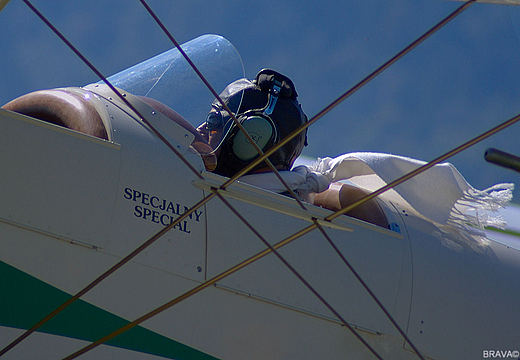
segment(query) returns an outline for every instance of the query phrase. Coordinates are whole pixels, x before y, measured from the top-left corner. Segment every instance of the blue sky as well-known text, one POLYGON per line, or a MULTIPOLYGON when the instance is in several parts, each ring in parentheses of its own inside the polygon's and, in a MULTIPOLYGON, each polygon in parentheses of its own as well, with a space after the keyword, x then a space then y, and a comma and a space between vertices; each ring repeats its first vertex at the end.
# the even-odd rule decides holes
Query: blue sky
MULTIPOLYGON (((431 160, 500 123, 520 113, 520 7, 477 3, 417 48, 312 126, 309 130, 309 144, 303 154, 313 157, 335 156, 353 151, 377 151, 431 160)), ((230 40, 241 54, 247 77, 253 77, 260 68, 270 67, 288 75, 295 82, 304 111, 311 117, 459 6, 459 2, 434 0, 358 1, 298 1, 189 1, 149 0, 150 5, 180 43, 207 33, 219 34, 230 40)), ((173 46, 137 0, 117 1, 53 1, 32 1, 103 74, 110 75, 164 51, 173 46)), ((20 0, 12 0, 0 14, 2 59, 0 63, 0 104, 33 90, 65 86, 82 86, 99 80, 20 0)), ((474 187, 483 189, 500 182, 519 182, 520 174, 488 164, 482 157, 486 148, 495 147, 520 156, 520 123, 450 160, 474 187)))

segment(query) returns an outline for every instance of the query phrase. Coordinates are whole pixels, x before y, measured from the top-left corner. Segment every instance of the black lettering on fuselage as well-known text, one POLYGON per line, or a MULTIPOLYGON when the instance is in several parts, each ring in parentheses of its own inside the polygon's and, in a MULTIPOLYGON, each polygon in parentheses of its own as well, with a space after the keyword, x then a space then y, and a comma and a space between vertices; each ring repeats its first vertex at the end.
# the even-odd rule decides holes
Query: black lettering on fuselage
MULTIPOLYGON (((124 199, 137 203, 134 207, 133 215, 138 218, 152 222, 164 226, 168 226, 175 222, 177 217, 181 215, 181 208, 184 208, 185 212, 189 210, 188 207, 161 197, 129 188, 124 188, 124 199)), ((203 213, 203 210, 195 210, 184 220, 180 221, 173 226, 173 228, 188 234, 192 232, 188 228, 190 221, 200 222, 200 218, 203 213)))

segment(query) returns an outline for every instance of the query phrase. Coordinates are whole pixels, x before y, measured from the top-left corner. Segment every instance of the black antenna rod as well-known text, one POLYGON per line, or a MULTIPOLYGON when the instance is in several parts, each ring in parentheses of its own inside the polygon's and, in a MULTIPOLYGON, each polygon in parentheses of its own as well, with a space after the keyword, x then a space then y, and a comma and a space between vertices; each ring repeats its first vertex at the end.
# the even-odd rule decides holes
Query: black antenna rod
POLYGON ((517 172, 520 172, 520 157, 508 153, 494 148, 488 148, 486 151, 484 156, 486 161, 497 165, 502 167, 511 169, 517 172))

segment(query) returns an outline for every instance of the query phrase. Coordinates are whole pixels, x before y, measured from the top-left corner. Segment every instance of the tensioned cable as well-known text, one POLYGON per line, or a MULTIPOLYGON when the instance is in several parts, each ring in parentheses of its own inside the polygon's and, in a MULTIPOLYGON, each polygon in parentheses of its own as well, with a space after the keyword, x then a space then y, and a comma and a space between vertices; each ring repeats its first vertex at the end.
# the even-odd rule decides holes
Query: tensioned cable
MULTIPOLYGON (((116 91, 116 93, 117 93, 117 92, 116 91)), ((175 151, 175 150, 174 149, 174 151, 175 151)))
MULTIPOLYGON (((204 83, 221 104, 232 116, 235 123, 239 124, 234 115, 222 100, 219 95, 183 50, 179 43, 175 39, 145 0, 139 0, 167 36, 172 42, 204 83)), ((422 360, 424 359, 415 346, 375 295, 364 281, 345 258, 339 251, 325 231, 316 220, 314 221, 329 243, 338 254, 342 260, 349 268, 374 300, 407 341, 422 360)), ((335 314, 336 314, 351 331, 354 331, 325 300, 298 274, 295 271, 274 249, 272 249, 280 259, 308 288, 335 314)), ((407 53, 428 36, 422 36, 420 41, 415 42, 402 52, 400 56, 396 56, 388 62, 388 65, 375 72, 366 79, 365 83, 370 80, 407 53)), ((268 164, 282 182, 285 187, 304 210, 308 210, 299 198, 281 177, 275 168, 266 157, 268 164)), ((271 245, 264 240, 245 220, 242 216, 238 214, 225 199, 221 195, 217 193, 219 197, 270 249, 271 245)), ((251 139, 250 141, 256 149, 261 157, 263 153, 251 139)), ((366 346, 377 356, 373 349, 369 346, 361 339, 364 345, 366 346)), ((242 131, 249 137, 249 134, 243 129, 242 131)), ((450 19, 456 16, 452 14, 450 19)), ((364 83, 358 86, 360 87, 364 86, 364 83)), ((434 34, 432 30, 429 35, 434 34)), ((447 22, 446 18, 443 23, 447 22)), ((437 27, 439 29, 442 25, 437 27)), ((456 14, 460 13, 459 10, 456 14)))
MULTIPOLYGON (((360 89, 389 67, 416 47, 473 4, 477 0, 470 0, 459 7, 413 42, 350 89, 317 114, 305 124, 299 127, 259 158, 254 161, 247 167, 230 178, 228 182, 223 184, 221 188, 225 189, 227 185, 239 178, 249 171, 248 167, 252 168, 283 146, 341 103, 360 89)), ((378 305, 420 358, 423 359, 423 357, 415 346, 379 300, 359 275, 335 246, 320 225, 320 230, 331 245, 378 305)), ((387 189, 380 189, 379 192, 370 194, 347 207, 342 210, 341 213, 333 217, 330 216, 326 219, 330 221, 335 217, 339 216, 372 199, 399 183, 394 184, 389 184, 387 189)), ((418 174, 402 179, 401 183, 418 174)), ((316 220, 315 225, 319 226, 316 220)))
MULTIPOLYGON (((381 357, 365 339, 341 316, 309 282, 305 280, 301 274, 263 237, 229 202, 219 193, 217 189, 213 189, 213 192, 216 193, 220 200, 225 203, 228 208, 248 227, 281 262, 305 285, 337 318, 348 328, 350 332, 354 334, 363 345, 379 359, 383 360, 381 357)), ((314 218, 314 222, 322 231, 323 229, 314 218)))
MULTIPOLYGON (((104 78, 103 77, 77 50, 62 36, 57 31, 45 18, 43 18, 41 14, 26 0, 23 1, 37 14, 41 17, 44 22, 54 30, 63 41, 71 47, 74 51, 88 66, 102 78, 104 78)), ((311 120, 308 125, 303 127, 298 130, 302 131, 312 123, 314 123, 318 118, 322 116, 327 112, 329 111, 338 104, 349 96, 350 96, 350 94, 347 96, 342 96, 340 101, 338 102, 339 98, 335 103, 332 104, 323 111, 312 119, 311 120), (327 110, 326 112, 324 111, 327 110)), ((246 173, 250 169, 245 168, 241 173, 236 176, 228 181, 227 183, 223 184, 221 188, 225 188, 240 176, 246 173)), ((476 0, 473 0, 466 4, 465 4, 458 10, 448 17, 451 20, 453 17, 465 8, 470 4, 476 0)), ((111 87, 112 90, 121 97, 121 98, 130 108, 134 108, 119 94, 120 93, 114 89, 116 88, 111 87)), ((162 231, 157 234, 163 234, 174 226, 177 223, 173 223, 168 227, 166 228, 162 231)), ((145 244, 149 245, 154 241, 161 236, 155 236, 145 243, 145 244), (151 240, 154 239, 153 241, 151 240)), ((189 211, 185 213, 183 218, 184 218, 189 214, 194 211, 197 207, 192 207, 189 211)), ((251 168, 255 166, 263 160, 264 159, 259 159, 259 161, 254 163, 250 165, 251 168)), ((262 157, 266 158, 271 155, 271 153, 267 153, 262 157)), ((360 205, 363 201, 359 201, 354 205, 356 206, 360 205)), ((200 201, 204 201, 204 203, 210 200, 207 198, 200 201)), ((174 152, 177 153, 176 149, 170 146, 168 147, 171 147, 174 152)), ((396 61, 397 60, 397 56, 393 59, 392 63, 396 61)), ((1 353, 0 351, 0 356, 3 354, 6 349, 4 349, 1 353)), ((374 74, 370 79, 365 82, 366 83, 367 82, 376 75, 378 74, 374 74)), ((291 138, 287 137, 285 141, 289 141, 291 138)), ((139 115, 139 112, 134 109, 133 110, 139 115)), ((157 132, 158 136, 161 138, 162 136, 157 132)), ((272 152, 276 151, 278 149, 272 149, 272 152)), ((442 22, 447 23, 447 19, 442 22)), ((380 73, 383 69, 381 69, 381 70, 376 73, 380 73)), ((107 82, 107 83, 110 87, 112 85, 107 82)), ((408 50, 407 52, 411 50, 411 46, 408 50)), ((143 121, 144 117, 140 116, 143 121)), ((283 146, 283 144, 280 144, 279 147, 283 146)), ((401 57, 405 52, 400 52, 402 53, 401 57)), ((297 135, 296 131, 294 132, 296 133, 293 137, 297 135)), ((201 175, 199 174, 195 171, 196 172, 199 177, 201 175)), ((369 199, 368 198, 364 201, 368 201, 369 199)), ((143 247, 141 245, 141 252, 143 247)), ((189 167, 192 164, 188 164, 189 167)), ((355 206, 351 206, 352 209, 355 206)), ((153 128, 154 127, 150 125, 150 127, 152 127, 153 128)), ((430 36, 432 32, 430 32, 430 36)), ((182 156, 180 156, 181 158, 182 160, 182 156)), ((116 266, 118 265, 120 264, 116 264, 116 266)), ((71 302, 74 301, 73 299, 71 302)), ((389 63, 388 66, 390 65, 389 63)), ((106 78, 105 81, 106 83, 106 78)), ((217 96, 218 98, 218 93, 217 96)), ((290 189, 289 190, 292 192, 290 189)), ((36 329, 32 330, 33 331, 36 329)))
MULTIPOLYGON (((381 66, 366 77, 360 82, 337 99, 305 124, 297 129, 272 148, 267 153, 262 156, 262 151, 255 146, 261 156, 250 166, 252 168, 283 146, 294 137, 298 135, 303 131, 346 99, 352 95, 377 76, 432 35, 457 16, 471 5, 477 0, 470 0, 462 5, 425 33, 381 66)), ((424 359, 418 350, 380 301, 360 276, 346 259, 339 251, 322 227, 315 221, 316 224, 329 243, 381 309, 421 359, 424 359)), ((214 90, 183 51, 180 46, 148 5, 145 0, 140 0, 145 7, 186 59, 223 106, 225 106, 227 111, 232 114, 214 90)), ((378 193, 369 198, 363 199, 342 210, 342 215, 359 205, 376 197, 378 193)), ((275 172, 284 185, 290 192, 293 198, 295 198, 303 209, 306 209, 304 205, 288 186, 281 178, 274 167, 270 166, 275 172)), ((250 169, 246 168, 238 173, 229 180, 229 184, 247 173, 250 169)), ((224 190, 228 184, 227 182, 220 187, 224 190)), ((414 175, 402 180, 403 183, 414 175)), ((234 123, 238 123, 233 115, 234 123)))
MULTIPOLYGON (((325 219, 331 221, 335 218, 349 211, 365 202, 370 200, 390 189, 442 162, 464 150, 506 128, 512 125, 520 120, 520 115, 518 115, 460 146, 417 169, 394 181, 341 210, 333 214, 325 219)), ((230 273, 226 275, 222 274, 213 282, 194 292, 190 295, 187 293, 167 304, 155 312, 150 313, 137 320, 134 326, 143 321, 154 316, 188 297, 200 291, 204 288, 220 280, 224 277, 238 270, 239 269, 232 268, 230 273)), ((301 236, 311 231, 320 225, 316 223, 300 231, 301 236)), ((395 323, 396 328, 401 332, 416 352, 418 356, 422 358, 419 352, 409 340, 400 327, 395 323)), ((297 238, 297 237, 285 239, 286 243, 274 245, 278 248, 297 238)), ((382 303, 380 306, 385 313, 387 312, 382 303)), ((244 262, 236 266, 240 268, 246 265, 241 266, 244 262)), ((113 335, 114 337, 128 329, 113 335)), ((101 338, 96 346, 102 343, 101 338)), ((472 3, 467 3, 463 4, 468 6, 472 3)), ((361 281, 363 285, 365 281, 361 281)), ((354 275, 357 272, 353 271, 354 275)), ((372 295, 371 291, 368 292, 372 295)), ((103 340, 108 341, 109 339, 103 340)))
MULTIPOLYGON (((466 4, 464 4, 438 24, 423 35, 371 74, 356 86, 342 96, 337 101, 341 102, 354 93, 368 82, 409 52, 468 7, 474 2, 474 0, 466 4)), ((368 286, 343 255, 339 251, 323 228, 315 221, 320 230, 331 246, 374 300, 421 359, 425 360, 418 350, 395 320, 368 286)), ((150 7, 145 0, 140 0, 143 5, 163 31, 173 43, 213 94, 232 116, 234 123, 239 124, 234 115, 227 107, 217 93, 183 50, 179 44, 150 7)), ((266 156, 267 163, 288 190, 292 196, 304 210, 307 210, 300 199, 294 193, 283 179, 282 179, 277 170, 269 161, 266 156)), ((258 148, 254 142, 250 140, 261 157, 263 155, 262 151, 258 148)), ((248 137, 247 131, 241 129, 248 137)), ((231 210, 231 205, 225 201, 228 206, 231 210)), ((304 278, 300 278, 301 281, 305 282, 304 278)))
MULTIPOLYGON (((258 253, 229 269, 204 282, 167 303, 144 315, 121 328, 89 345, 75 353, 65 358, 64 360, 71 360, 84 353, 123 333, 128 330, 153 317, 173 306, 183 301, 250 264, 262 258, 271 253, 271 249, 270 248, 258 253)), ((416 176, 437 164, 451 157, 502 130, 512 125, 520 120, 520 114, 503 123, 443 155, 421 167, 377 190, 342 210, 336 212, 328 217, 329 221, 343 214, 345 209, 348 211, 374 197, 407 180, 412 176, 416 176)), ((271 247, 277 250, 293 241, 317 228, 319 224, 314 223, 288 237, 271 247)))
MULTIPOLYGON (((328 217, 326 219, 330 221, 388 190, 436 165, 481 141, 512 125, 520 120, 520 115, 519 115, 499 125, 432 161, 387 185, 328 217)), ((105 339, 101 339, 96 343, 91 344, 92 348, 110 339, 165 310, 170 307, 220 280, 261 257, 267 255, 264 251, 212 279, 189 292, 184 294, 177 298, 128 325, 126 329, 122 328, 110 335, 105 339)), ((316 227, 320 227, 316 221, 314 224, 304 229, 283 241, 277 244, 273 248, 279 248, 299 237, 311 231, 316 227)), ((414 346, 414 349, 419 357, 422 357, 414 346)), ((72 354, 78 356, 84 352, 72 354)), ((386 312, 381 303, 380 307, 386 312)), ((397 324, 393 324, 401 331, 397 324)), ((65 359, 72 359, 72 356, 65 359)), ((88 347, 83 350, 88 351, 88 347)), ((367 289, 371 295, 371 291, 367 289)), ((409 342, 412 347, 414 345, 409 342)))
POLYGON ((330 245, 348 268, 365 289, 398 331, 402 335, 406 342, 408 342, 417 355, 421 360, 425 360, 420 352, 397 322, 386 308, 364 280, 341 252, 332 240, 325 230, 317 220, 314 220, 314 224, 320 231, 327 240, 330 245))
MULTIPOLYGON (((261 258, 270 253, 272 253, 307 287, 363 344, 369 350, 380 360, 384 360, 372 347, 320 294, 299 273, 275 248, 278 244, 273 246, 220 194, 216 188, 212 188, 212 192, 252 231, 264 244, 268 248, 269 252, 262 252, 257 255, 263 254, 261 258)), ((124 328, 121 328, 91 344, 64 358, 64 360, 71 360, 91 350, 107 341, 136 326, 142 322, 150 318, 188 298, 188 296, 181 295, 181 296, 160 307, 155 310, 128 324, 124 328)), ((191 296, 237 271, 249 264, 248 260, 221 274, 189 291, 191 296), (232 269, 234 270, 228 273, 232 269)), ((254 260, 261 259, 259 257, 254 260)), ((255 256, 249 259, 255 258, 255 256)))
MULTIPOLYGON (((238 120, 236 116, 224 102, 220 96, 213 87, 196 66, 170 32, 150 7, 145 0, 140 0, 140 1, 150 15, 159 26, 189 64, 210 91, 228 113, 235 124, 244 135, 248 141, 254 148, 261 157, 265 153, 260 149, 256 143, 238 120)), ((266 156, 264 161, 277 177, 290 194, 297 202, 302 209, 307 210, 307 209, 303 203, 290 187, 280 174, 278 170, 266 156)), ((252 167, 243 173, 245 174, 254 168, 252 167)))
MULTIPOLYGON (((299 127, 278 143, 264 153, 264 155, 256 159, 248 166, 229 179, 229 184, 245 174, 248 171, 260 163, 266 158, 271 155, 318 120, 356 92, 381 73, 432 35, 462 12, 478 0, 469 0, 446 17, 416 40, 402 50, 384 64, 370 74, 327 106, 321 111, 313 117, 306 123, 299 127)), ((226 187, 227 183, 222 186, 226 187)))
MULTIPOLYGON (((93 281, 72 297, 46 316, 1 350, 0 351, 0 357, 6 353, 67 307, 100 283, 133 258, 192 213, 201 206, 213 198, 214 194, 211 194, 201 200, 173 222, 153 236, 127 256, 93 281)), ((160 134, 146 119, 106 78, 88 59, 68 41, 62 33, 57 30, 47 18, 32 5, 29 0, 23 0, 26 4, 57 36, 118 96, 154 133, 163 142, 184 162, 197 177, 203 179, 202 175, 160 134)), ((190 63, 194 69, 212 92, 223 103, 219 96, 184 52, 180 46, 173 37, 169 36, 170 38, 190 63)), ((267 160, 274 172, 278 174, 280 180, 300 205, 304 209, 306 208, 293 191, 279 174, 276 168, 267 160)), ((252 144, 263 154, 251 138, 252 144)), ((246 137, 250 137, 244 129, 246 137)), ((153 17, 158 20, 156 16, 153 17)))
MULTIPOLYGON (((171 40, 202 80, 223 106, 227 107, 216 92, 187 55, 162 23, 144 0, 140 1, 171 40)), ((293 271, 298 278, 330 309, 363 343, 363 344, 379 358, 380 357, 352 328, 318 293, 311 287, 309 283, 304 280, 277 252, 276 254, 287 267, 293 271)), ((307 209, 296 195, 292 191, 292 190, 280 176, 276 168, 272 165, 268 159, 265 160, 271 168, 277 175, 283 184, 297 201, 303 209, 307 209)), ((239 215, 236 211, 218 192, 217 194, 230 209, 250 228, 252 227, 247 223, 243 217, 239 215)), ((250 141, 259 153, 259 155, 263 155, 262 151, 256 145, 252 139, 250 141)), ((264 239, 260 237, 263 242, 270 248, 275 251, 264 239)), ((249 134, 244 130, 242 130, 248 138, 249 134)), ((235 118, 234 120, 238 125, 239 123, 235 118)), ((227 110, 231 115, 233 113, 227 109, 227 110)), ((252 229, 258 236, 260 235, 252 229)))
MULTIPOLYGON (((147 320, 153 317, 196 294, 219 281, 262 258, 271 253, 271 249, 265 249, 240 263, 232 267, 210 279, 172 300, 144 315, 130 323, 80 350, 64 359, 65 360, 70 360, 75 358, 134 327, 147 320)), ((288 244, 294 240, 310 232, 315 229, 315 225, 313 224, 295 233, 274 245, 273 246, 274 249, 278 249, 288 244)))
MULTIPOLYGON (((352 207, 354 207, 353 205, 352 207)), ((367 200, 368 200, 368 199, 367 198, 367 200)), ((347 209, 347 211, 348 211, 348 210, 347 209)))
POLYGON ((403 176, 395 180, 383 187, 371 193, 350 205, 326 217, 324 220, 331 221, 341 215, 342 215, 365 202, 370 200, 392 188, 424 172, 434 166, 463 151, 472 146, 520 121, 520 113, 518 115, 502 123, 474 138, 446 153, 403 176))
MULTIPOLYGON (((204 198, 166 227, 153 236, 139 247, 101 275, 79 292, 61 305, 5 347, 0 352, 0 357, 26 338, 31 334, 56 315, 93 288, 137 255, 146 248, 192 213, 198 208, 210 200, 214 195, 210 195, 204 198)), ((155 135, 173 151, 198 178, 203 179, 202 175, 178 152, 176 148, 157 131, 153 125, 149 123, 146 119, 111 83, 107 81, 106 77, 98 71, 96 67, 91 63, 68 41, 63 34, 56 29, 48 19, 31 4, 29 0, 22 0, 71 50, 96 74, 96 75, 106 83, 109 87, 152 131, 155 135)))
MULTIPOLYGON (((355 334, 358 338, 377 358, 382 359, 373 349, 340 315, 336 310, 332 308, 316 290, 312 288, 310 284, 301 277, 292 266, 285 261, 263 237, 237 212, 218 192, 213 192, 218 195, 227 206, 266 244, 280 259, 327 307, 332 312, 348 327, 351 332, 355 334)), ((141 0, 141 2, 164 31, 196 72, 202 80, 223 106, 227 108, 223 101, 187 55, 185 54, 183 50, 144 0, 141 0)), ((271 168, 277 175, 282 183, 298 202, 303 209, 307 209, 279 174, 276 168, 268 160, 266 161, 271 168)), ((252 139, 250 141, 260 154, 258 155, 263 155, 262 151, 258 148, 252 139)), ((244 130, 242 130, 248 137, 250 135, 244 130)), ((137 249, 133 252, 140 252, 140 249, 137 249)), ((239 123, 235 118, 234 120, 238 125, 239 123)), ((227 110, 231 115, 233 113, 227 109, 227 110)), ((146 242, 143 246, 147 246, 146 242)))
POLYGON ((0 352, 0 357, 20 343, 30 335, 74 302, 80 298, 132 259, 166 233, 177 225, 201 206, 216 196, 214 194, 210 194, 201 200, 191 208, 177 218, 169 225, 162 229, 120 261, 106 271, 89 284, 34 325, 5 347, 0 352))
POLYGON ((66 39, 64 35, 55 28, 49 20, 31 4, 29 0, 22 0, 57 36, 58 36, 58 37, 103 81, 140 119, 142 121, 149 127, 156 136, 176 154, 193 173, 201 179, 203 179, 202 175, 194 168, 192 164, 188 162, 165 137, 140 113, 105 77, 87 58, 66 39))
MULTIPOLYGON (((81 290, 18 337, 0 351, 0 357, 13 348, 55 316, 92 289, 117 270, 124 265, 167 232, 173 228, 189 215, 201 206, 213 198, 215 194, 209 194, 179 217, 169 225, 161 230, 136 249, 81 290)), ((198 178, 203 179, 202 175, 177 151, 174 146, 165 139, 159 131, 150 123, 146 119, 106 78, 80 51, 75 48, 61 32, 40 12, 31 4, 29 0, 22 0, 75 54, 124 102, 154 133, 154 134, 170 148, 190 169, 198 178)), ((170 38, 182 53, 210 90, 214 93, 221 103, 223 103, 219 96, 184 52, 174 38, 170 36, 170 38)), ((267 160, 268 165, 270 164, 272 170, 277 173, 280 180, 304 210, 306 208, 285 181, 279 174, 276 168, 267 160)), ((234 119, 253 145, 256 147, 261 155, 263 154, 238 121, 234 119)), ((228 112, 234 117, 231 111, 228 112)), ((153 17, 158 20, 156 16, 153 17)))

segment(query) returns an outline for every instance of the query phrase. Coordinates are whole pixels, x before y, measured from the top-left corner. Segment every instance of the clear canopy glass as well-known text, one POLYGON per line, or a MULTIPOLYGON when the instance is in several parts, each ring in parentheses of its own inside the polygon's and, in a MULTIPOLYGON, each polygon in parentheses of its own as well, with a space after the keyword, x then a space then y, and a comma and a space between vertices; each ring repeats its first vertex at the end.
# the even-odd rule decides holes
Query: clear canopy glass
MULTIPOLYGON (((192 125, 197 126, 205 120, 205 116, 211 108, 211 104, 215 97, 176 47, 172 49, 108 77, 108 81, 115 86, 132 94, 149 97, 159 101, 169 106, 189 121, 192 125)), ((220 93, 229 83, 244 77, 244 69, 240 55, 233 45, 223 37, 216 35, 203 35, 180 46, 216 92, 220 93)))

